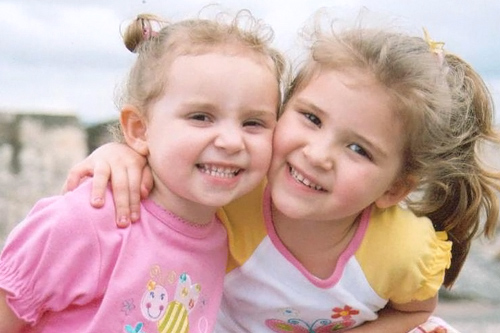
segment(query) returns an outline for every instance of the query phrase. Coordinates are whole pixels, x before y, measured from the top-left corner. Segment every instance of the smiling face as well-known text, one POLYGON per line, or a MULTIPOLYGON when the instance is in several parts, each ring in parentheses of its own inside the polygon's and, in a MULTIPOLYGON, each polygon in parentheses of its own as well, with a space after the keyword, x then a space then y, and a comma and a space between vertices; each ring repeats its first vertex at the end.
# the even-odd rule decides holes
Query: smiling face
POLYGON ((150 196, 158 203, 182 217, 193 221, 202 220, 213 214, 216 208, 224 205, 250 191, 265 177, 271 160, 273 130, 275 126, 279 96, 278 82, 275 75, 264 61, 256 56, 245 56, 238 54, 209 53, 200 55, 185 55, 177 57, 168 68, 168 81, 163 96, 149 108, 144 141, 154 179, 154 188, 150 196))
POLYGON ((274 206, 283 214, 291 218, 313 220, 344 220, 352 222, 361 211, 374 202, 381 207, 390 206, 400 200, 409 190, 407 182, 399 181, 403 155, 404 139, 402 125, 391 109, 389 94, 373 78, 358 71, 341 72, 332 70, 321 72, 291 98, 276 127, 274 138, 273 157, 269 175, 274 206))

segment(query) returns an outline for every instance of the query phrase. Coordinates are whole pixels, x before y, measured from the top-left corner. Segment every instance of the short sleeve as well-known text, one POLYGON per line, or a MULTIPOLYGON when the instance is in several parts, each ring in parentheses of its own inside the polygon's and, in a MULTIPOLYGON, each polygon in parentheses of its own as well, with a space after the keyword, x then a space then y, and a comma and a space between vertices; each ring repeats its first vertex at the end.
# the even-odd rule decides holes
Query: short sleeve
POLYGON ((98 285, 101 263, 98 242, 92 224, 87 221, 93 210, 87 203, 89 192, 80 190, 80 192, 44 199, 38 202, 26 218, 10 233, 0 257, 0 287, 8 292, 7 302, 18 317, 31 324, 36 323, 45 311, 59 311, 71 304, 84 304, 92 300, 98 292, 98 285))
MULTIPOLYGON (((452 243, 447 240, 447 233, 443 231, 439 232, 435 232, 435 237, 430 237, 428 244, 428 254, 424 254, 420 259, 417 259, 419 263, 418 267, 418 271, 421 281, 420 288, 417 288, 414 293, 412 299, 417 300, 425 300, 434 297, 444 282, 445 271, 450 267, 451 259, 451 249, 452 243)), ((394 297, 394 302, 398 303, 398 298, 394 297)), ((405 301, 404 297, 402 297, 402 301, 405 301)))
POLYGON ((356 256, 372 288, 383 298, 396 303, 406 303, 411 301, 428 299, 436 295, 444 280, 445 270, 450 267, 452 242, 448 241, 446 232, 436 232, 428 218, 415 216, 412 212, 398 207, 383 210, 373 209, 365 236, 356 256))

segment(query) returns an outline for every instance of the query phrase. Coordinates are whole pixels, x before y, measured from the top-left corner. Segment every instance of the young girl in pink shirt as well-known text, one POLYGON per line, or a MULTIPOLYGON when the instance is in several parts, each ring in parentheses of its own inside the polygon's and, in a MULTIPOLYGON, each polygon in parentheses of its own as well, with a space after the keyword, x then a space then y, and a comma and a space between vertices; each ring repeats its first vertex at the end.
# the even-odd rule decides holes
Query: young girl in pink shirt
POLYGON ((11 232, 0 257, 0 332, 209 332, 213 330, 221 298, 227 257, 227 233, 215 214, 216 209, 244 195, 261 183, 269 167, 273 132, 280 102, 280 77, 285 63, 279 53, 270 47, 269 30, 243 10, 232 21, 195 19, 170 23, 151 15, 139 15, 125 31, 124 40, 127 47, 138 55, 129 75, 120 104, 121 131, 128 146, 145 158, 150 166, 154 187, 148 198, 140 202, 141 223, 116 232, 112 222, 116 214, 110 189, 105 189, 105 206, 98 210, 85 203, 92 186, 89 181, 77 189, 64 195, 40 200, 26 218, 11 232))

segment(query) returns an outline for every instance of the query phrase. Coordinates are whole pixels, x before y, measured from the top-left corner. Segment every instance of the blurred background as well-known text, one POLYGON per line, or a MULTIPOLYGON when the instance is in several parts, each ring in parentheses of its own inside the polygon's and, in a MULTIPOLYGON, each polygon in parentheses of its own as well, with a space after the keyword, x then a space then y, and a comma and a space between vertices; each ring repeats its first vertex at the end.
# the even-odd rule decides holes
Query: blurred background
MULTIPOLYGON (((0 247, 11 228, 24 217, 38 198, 59 193, 69 168, 98 146, 111 139, 106 130, 106 125, 115 121, 118 115, 114 102, 114 93, 135 58, 123 45, 120 35, 120 27, 139 13, 152 12, 174 20, 196 15, 199 10, 212 2, 204 0, 173 1, 159 0, 88 0, 84 2, 75 0, 0 0, 0 209, 2 216, 0 223, 0 247)), ((228 0, 215 2, 225 9, 234 10, 247 8, 274 28, 276 46, 292 57, 298 54, 297 34, 316 9, 327 6, 334 13, 355 15, 362 7, 382 15, 420 36, 423 26, 428 30, 434 40, 446 42, 444 48, 458 54, 473 65, 484 78, 494 97, 496 105, 500 105, 500 2, 493 0, 468 1, 464 0, 409 0, 405 1, 375 0, 356 1, 322 0, 228 0)), ((478 239, 459 279, 451 291, 442 291, 438 313, 462 332, 500 332, 500 241, 496 239, 490 242, 478 239)), ((490 149, 484 154, 493 168, 500 170, 500 152, 490 149)), ((497 109, 497 124, 500 117, 497 109)))

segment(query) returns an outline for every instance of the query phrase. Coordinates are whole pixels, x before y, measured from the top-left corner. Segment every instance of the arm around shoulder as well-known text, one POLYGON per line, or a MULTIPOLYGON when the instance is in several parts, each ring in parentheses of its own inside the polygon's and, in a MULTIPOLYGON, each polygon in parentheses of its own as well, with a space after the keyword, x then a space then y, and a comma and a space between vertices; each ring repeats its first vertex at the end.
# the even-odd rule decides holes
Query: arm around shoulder
POLYGON ((130 221, 134 222, 139 219, 140 213, 140 202, 141 198, 146 198, 153 186, 153 178, 145 157, 139 154, 125 144, 121 143, 107 143, 97 149, 84 160, 72 167, 69 173, 63 188, 63 192, 71 191, 78 187, 86 177, 93 176, 90 202, 93 207, 100 208, 105 204, 105 194, 109 181, 113 190, 113 197, 116 209, 116 220, 118 225, 122 227, 128 226, 130 221))
POLYGON ((379 312, 379 317, 375 320, 359 326, 349 331, 355 333, 374 333, 379 332, 383 333, 388 332, 399 332, 404 333, 408 332, 427 321, 436 307, 438 298, 437 295, 435 297, 422 301, 414 301, 403 304, 390 304, 379 312))
POLYGON ((14 313, 10 307, 7 302, 7 293, 4 289, 0 289, 0 332, 20 332, 23 327, 27 324, 14 313))

